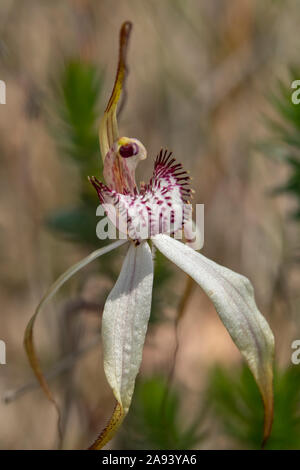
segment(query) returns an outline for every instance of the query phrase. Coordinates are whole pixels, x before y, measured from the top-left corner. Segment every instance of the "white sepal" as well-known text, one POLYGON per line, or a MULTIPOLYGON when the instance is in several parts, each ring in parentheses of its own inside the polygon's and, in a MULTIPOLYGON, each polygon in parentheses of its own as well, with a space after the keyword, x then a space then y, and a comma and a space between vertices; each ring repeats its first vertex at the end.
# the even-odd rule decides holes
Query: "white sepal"
POLYGON ((151 251, 146 241, 137 247, 131 244, 123 264, 118 280, 109 295, 105 304, 102 322, 102 331, 104 362, 104 368, 107 379, 113 390, 115 396, 126 414, 131 402, 136 376, 140 367, 144 342, 150 314, 151 306, 153 279, 153 264, 151 251))
POLYGON ((258 309, 255 302, 253 287, 247 278, 213 262, 184 244, 166 235, 158 234, 152 240, 155 246, 168 258, 195 280, 202 288, 212 301, 221 319, 236 345, 246 360, 256 380, 261 391, 265 407, 266 418, 265 425, 265 438, 268 434, 272 425, 273 400, 272 382, 273 374, 274 339, 273 334, 267 322, 258 309))

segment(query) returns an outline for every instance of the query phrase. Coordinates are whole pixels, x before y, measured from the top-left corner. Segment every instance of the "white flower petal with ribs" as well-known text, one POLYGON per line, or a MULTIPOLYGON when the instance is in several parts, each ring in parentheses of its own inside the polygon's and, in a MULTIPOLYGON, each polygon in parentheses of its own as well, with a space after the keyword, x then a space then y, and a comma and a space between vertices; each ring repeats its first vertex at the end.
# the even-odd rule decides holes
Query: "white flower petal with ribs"
POLYGON ((188 203, 191 191, 188 185, 190 178, 179 163, 174 163, 175 159, 171 158, 172 154, 165 151, 161 151, 155 162, 153 175, 148 185, 142 185, 139 194, 136 188, 133 193, 120 193, 110 188, 99 181, 95 178, 91 178, 92 183, 96 189, 101 202, 108 215, 112 221, 122 233, 127 233, 131 239, 138 241, 148 239, 159 233, 165 233, 172 234, 182 227, 184 223, 189 217, 191 213, 191 207, 188 203))
MULTIPOLYGON (((265 401, 272 396, 272 367, 274 352, 274 339, 273 334, 267 322, 258 309, 255 302, 253 287, 248 279, 210 260, 186 245, 165 235, 156 235, 152 240, 157 249, 195 280, 202 288, 212 301, 221 319, 233 340, 246 360, 260 388, 265 401)), ((265 425, 270 426, 271 422, 265 425)))
POLYGON ((118 279, 105 304, 102 322, 102 329, 104 364, 105 374, 117 400, 126 414, 130 405, 135 383, 135 379, 138 372, 142 358, 142 353, 151 307, 153 276, 153 263, 151 251, 146 241, 137 247, 131 244, 125 259, 118 279))

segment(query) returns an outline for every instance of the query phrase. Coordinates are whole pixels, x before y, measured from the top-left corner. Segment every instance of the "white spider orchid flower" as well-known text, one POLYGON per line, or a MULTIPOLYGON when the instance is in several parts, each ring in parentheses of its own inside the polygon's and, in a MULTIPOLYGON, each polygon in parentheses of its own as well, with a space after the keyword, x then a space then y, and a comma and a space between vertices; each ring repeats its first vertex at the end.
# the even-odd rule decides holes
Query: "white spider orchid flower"
POLYGON ((126 243, 129 247, 119 276, 105 303, 102 320, 102 342, 105 374, 115 396, 117 404, 110 422, 91 447, 91 449, 100 449, 110 440, 122 422, 130 407, 136 379, 140 367, 151 307, 153 279, 153 258, 149 242, 164 255, 197 282, 213 303, 222 321, 252 372, 262 395, 265 411, 264 440, 268 438, 272 426, 273 406, 273 370, 274 338, 269 325, 256 306, 253 287, 247 278, 215 263, 186 244, 171 237, 187 220, 186 208, 190 194, 189 177, 180 164, 176 164, 169 153, 161 151, 155 162, 153 175, 149 183, 137 188, 135 181, 135 169, 138 162, 146 157, 146 150, 138 140, 131 138, 119 138, 116 115, 116 109, 125 73, 125 52, 131 24, 126 22, 121 29, 120 41, 121 45, 118 72, 113 92, 100 126, 100 142, 104 164, 104 175, 107 185, 94 178, 90 178, 108 215, 112 219, 112 207, 126 223, 127 239, 119 240, 94 252, 71 268, 57 280, 44 297, 26 328, 25 344, 31 364, 48 398, 55 403, 47 382, 42 374, 34 348, 32 335, 35 319, 41 308, 71 276, 93 260, 126 243), (148 237, 141 237, 139 229, 149 222, 148 237), (171 220, 171 230, 166 223, 171 220))

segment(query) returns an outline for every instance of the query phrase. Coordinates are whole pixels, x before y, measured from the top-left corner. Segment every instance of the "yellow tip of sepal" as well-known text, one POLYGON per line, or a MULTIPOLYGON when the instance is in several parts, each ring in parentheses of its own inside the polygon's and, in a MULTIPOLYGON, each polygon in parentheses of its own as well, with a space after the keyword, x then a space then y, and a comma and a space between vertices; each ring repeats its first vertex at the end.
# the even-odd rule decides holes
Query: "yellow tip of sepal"
POLYGON ((121 425, 124 419, 126 414, 121 404, 117 402, 112 415, 107 425, 94 442, 87 450, 101 450, 113 437, 121 425))

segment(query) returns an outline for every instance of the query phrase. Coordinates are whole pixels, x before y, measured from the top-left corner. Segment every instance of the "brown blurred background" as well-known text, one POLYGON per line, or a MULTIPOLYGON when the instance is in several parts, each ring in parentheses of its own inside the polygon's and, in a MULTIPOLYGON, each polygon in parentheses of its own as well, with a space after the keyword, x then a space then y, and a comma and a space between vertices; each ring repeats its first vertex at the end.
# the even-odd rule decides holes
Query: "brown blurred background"
MULTIPOLYGON (((7 345, 7 364, 0 367, 0 448, 5 449, 56 448, 56 414, 40 390, 32 385, 33 376, 23 349, 24 329, 44 291, 58 275, 89 252, 87 247, 64 240, 46 228, 44 219, 51 211, 76 203, 82 182, 75 164, 61 156, 51 129, 53 112, 52 85, 67 57, 77 57, 93 63, 104 73, 103 90, 98 106, 99 120, 112 87, 117 62, 118 34, 121 23, 129 18, 134 24, 129 53, 128 99, 120 121, 121 133, 141 140, 148 150, 148 160, 139 167, 139 179, 147 180, 151 173, 155 156, 161 147, 168 147, 192 174, 196 202, 205 203, 205 240, 203 253, 214 260, 248 276, 254 284, 257 302, 276 334, 278 364, 284 366, 290 364, 291 342, 300 335, 296 296, 299 289, 299 271, 292 261, 299 238, 299 226, 288 219, 295 201, 287 196, 271 197, 270 192, 285 176, 285 168, 263 155, 255 145, 268 135, 263 115, 273 113, 267 95, 275 87, 277 78, 286 78, 288 65, 299 60, 300 47, 299 38, 300 6, 298 1, 244 0, 60 0, 26 1, 0 0, 0 78, 7 83, 6 105, 0 105, 0 234, 1 240, 0 337, 7 345), (19 395, 18 390, 27 384, 29 390, 19 395)), ((70 406, 65 423, 64 448, 84 448, 91 442, 110 415, 114 401, 104 376, 98 332, 100 338, 100 316, 92 306, 101 302, 100 293, 111 287, 112 279, 97 271, 97 265, 88 268, 71 283, 67 294, 58 297, 43 313, 37 324, 36 341, 45 371, 52 368, 63 358, 65 346, 69 357, 77 338, 83 348, 88 344, 88 351, 73 360, 72 375, 58 373, 51 383, 63 407, 70 406), (87 307, 65 304, 76 297, 79 289, 87 307), (63 323, 60 319, 65 308, 73 312, 63 323)), ((216 362, 230 366, 240 364, 241 357, 210 303, 199 288, 194 288, 178 331, 179 346, 173 383, 185 388, 182 418, 193 413, 193 407, 205 389, 208 369, 216 362)), ((174 320, 177 303, 171 300, 164 313, 165 321, 157 322, 148 332, 141 374, 170 373, 175 345, 174 320)), ((178 300, 184 287, 184 275, 171 267, 175 271, 167 291, 178 300)), ((226 441, 216 430, 199 447, 210 448, 226 448, 226 441)), ((119 267, 122 260, 122 250, 113 262, 119 267)), ((95 211, 98 202, 95 194, 95 211)))

